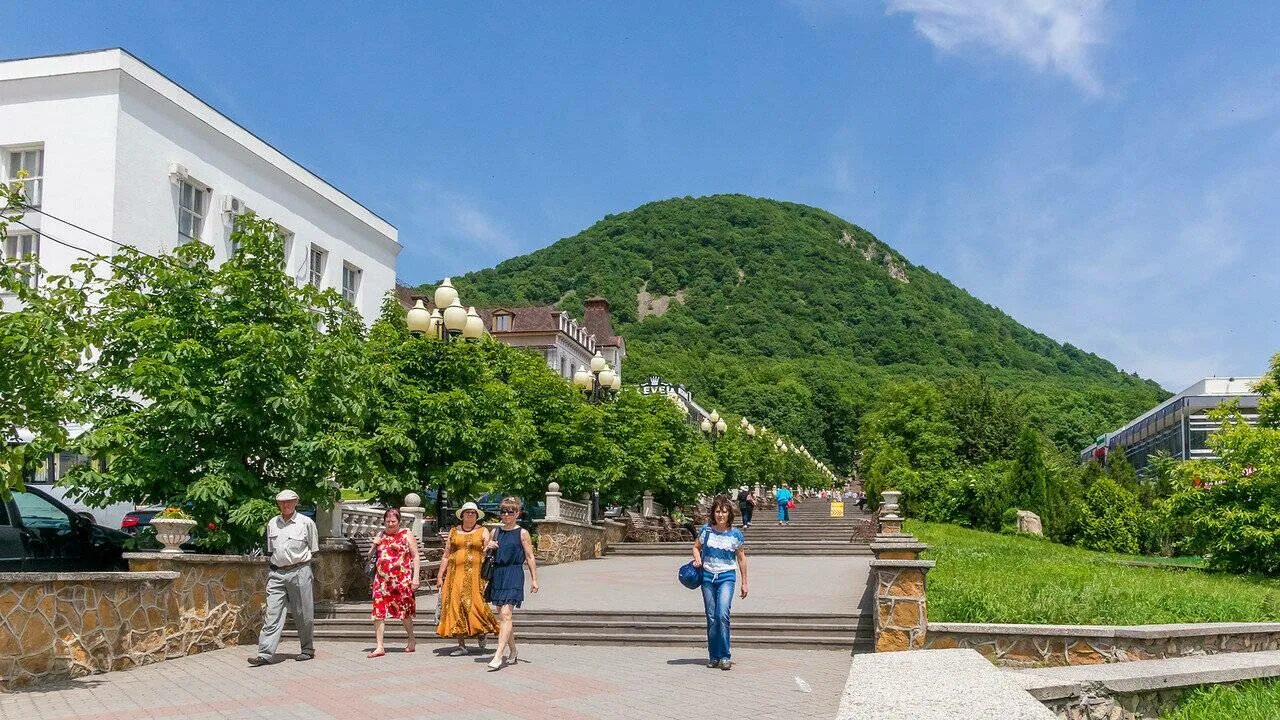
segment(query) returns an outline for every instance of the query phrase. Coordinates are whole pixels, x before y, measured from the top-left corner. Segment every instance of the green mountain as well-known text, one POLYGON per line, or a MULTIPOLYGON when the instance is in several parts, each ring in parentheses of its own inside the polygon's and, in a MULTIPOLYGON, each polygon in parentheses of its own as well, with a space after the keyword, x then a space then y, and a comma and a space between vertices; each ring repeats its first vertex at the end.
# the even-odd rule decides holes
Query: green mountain
POLYGON ((636 383, 652 373, 689 386, 701 404, 735 412, 797 437, 818 454, 846 468, 853 456, 858 417, 885 383, 909 378, 945 382, 975 375, 1017 397, 1028 417, 1062 448, 1079 450, 1098 434, 1142 412, 1168 395, 1154 383, 1122 372, 1102 358, 1029 329, 924 267, 917 266, 867 231, 825 211, 803 205, 736 195, 654 201, 627 213, 607 216, 586 230, 543 249, 454 280, 469 305, 555 303, 581 317, 583 300, 600 293, 611 303, 616 329, 625 337, 629 353, 623 369, 625 380, 636 383))

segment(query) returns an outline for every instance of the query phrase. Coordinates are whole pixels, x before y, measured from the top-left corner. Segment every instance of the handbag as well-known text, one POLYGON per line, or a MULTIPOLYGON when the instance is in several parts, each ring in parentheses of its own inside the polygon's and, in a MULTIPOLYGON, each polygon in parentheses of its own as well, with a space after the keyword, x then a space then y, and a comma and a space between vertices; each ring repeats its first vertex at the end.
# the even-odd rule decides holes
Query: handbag
POLYGON ((480 569, 480 576, 482 580, 491 581, 493 576, 496 563, 496 551, 486 550, 480 569))
POLYGON ((376 578, 377 572, 378 556, 379 554, 375 546, 366 559, 363 570, 367 578, 371 581, 376 578))
POLYGON ((789 499, 786 503, 786 508, 789 509, 795 509, 796 505, 794 499, 789 499))

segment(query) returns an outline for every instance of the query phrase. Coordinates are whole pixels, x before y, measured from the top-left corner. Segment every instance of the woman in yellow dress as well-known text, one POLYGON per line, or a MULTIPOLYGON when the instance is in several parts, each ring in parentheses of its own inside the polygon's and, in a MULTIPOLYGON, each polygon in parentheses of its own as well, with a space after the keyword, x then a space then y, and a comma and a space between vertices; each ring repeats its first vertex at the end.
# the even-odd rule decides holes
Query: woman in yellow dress
POLYGON ((437 579, 441 601, 440 617, 436 632, 441 637, 457 638, 458 646, 449 654, 459 656, 468 654, 465 638, 478 636, 480 649, 484 651, 484 635, 490 633, 497 634, 499 629, 497 620, 483 596, 483 583, 480 572, 488 539, 488 532, 478 524, 479 510, 475 503, 467 502, 456 513, 462 524, 451 529, 444 551, 437 579))

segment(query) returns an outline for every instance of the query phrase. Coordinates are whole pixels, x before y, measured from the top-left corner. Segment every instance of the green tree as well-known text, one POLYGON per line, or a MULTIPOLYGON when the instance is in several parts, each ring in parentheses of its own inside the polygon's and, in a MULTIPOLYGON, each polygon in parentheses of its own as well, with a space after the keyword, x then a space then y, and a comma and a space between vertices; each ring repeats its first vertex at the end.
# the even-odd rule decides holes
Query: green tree
POLYGON ((213 249, 199 241, 180 246, 173 255, 153 257, 127 247, 110 258, 111 274, 98 278, 88 265, 80 269, 81 288, 100 304, 86 315, 89 345, 97 351, 95 359, 78 377, 78 394, 91 427, 77 442, 88 455, 107 459, 106 465, 79 465, 66 480, 93 502, 146 501, 185 505, 205 529, 202 541, 210 546, 249 547, 260 543, 263 524, 275 511, 270 497, 287 486, 297 491, 305 503, 325 504, 334 500, 330 477, 344 483, 369 468, 369 440, 361 435, 368 395, 361 317, 336 294, 299 286, 282 272, 284 240, 275 224, 246 214, 239 219, 232 237, 240 249, 217 269, 212 268, 213 249))
MULTIPOLYGON (((46 276, 32 258, 1 258, 0 263, 0 295, 7 295, 0 305, 0 409, 0 499, 7 497, 11 488, 22 488, 24 474, 34 471, 49 453, 67 446, 66 424, 80 420, 81 408, 73 392, 86 343, 84 319, 89 297, 66 276, 46 276)), ((7 237, 10 223, 21 223, 22 184, 0 185, 0 238, 7 237)))
POLYGON ((1039 435, 1034 429, 1028 427, 1023 429, 1018 439, 1013 465, 1010 474, 1010 497, 1011 507, 1030 510, 1045 517, 1045 524, 1052 524, 1049 515, 1049 502, 1050 472, 1045 460, 1045 451, 1039 435))

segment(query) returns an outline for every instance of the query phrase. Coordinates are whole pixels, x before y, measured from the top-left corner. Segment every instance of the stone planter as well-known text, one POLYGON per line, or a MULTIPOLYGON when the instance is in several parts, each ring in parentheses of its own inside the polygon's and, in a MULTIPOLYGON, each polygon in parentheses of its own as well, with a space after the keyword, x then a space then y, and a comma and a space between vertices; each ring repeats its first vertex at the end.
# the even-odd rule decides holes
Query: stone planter
POLYGON ((156 517, 152 519, 151 524, 156 530, 156 539, 165 547, 159 552, 166 553, 182 553, 180 546, 190 539, 191 531, 196 525, 195 520, 156 517))

